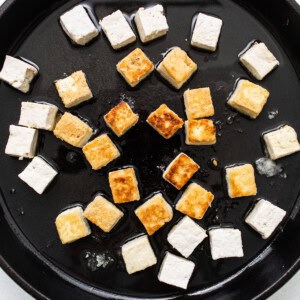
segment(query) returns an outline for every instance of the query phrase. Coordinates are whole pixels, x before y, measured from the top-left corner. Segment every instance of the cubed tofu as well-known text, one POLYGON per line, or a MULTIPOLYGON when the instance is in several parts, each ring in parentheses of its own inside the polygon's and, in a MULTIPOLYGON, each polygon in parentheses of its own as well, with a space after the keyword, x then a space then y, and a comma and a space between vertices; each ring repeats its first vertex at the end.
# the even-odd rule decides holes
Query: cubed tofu
POLYGON ((298 140, 296 131, 290 126, 285 125, 280 128, 269 132, 264 134, 263 137, 268 153, 271 159, 275 160, 292 154, 300 151, 300 146, 298 140))
POLYGON ((19 120, 18 124, 24 126, 32 128, 47 130, 52 131, 55 125, 57 116, 58 109, 55 105, 44 103, 22 102, 21 105, 21 111, 19 120))
POLYGON ((162 104, 154 111, 149 115, 147 119, 147 123, 151 126, 161 135, 166 139, 170 138, 182 127, 184 123, 182 119, 173 111, 165 104, 162 104))
POLYGON ((84 72, 80 70, 63 79, 57 80, 55 83, 56 88, 61 99, 65 107, 68 108, 75 106, 81 103, 91 99, 93 95, 88 85, 84 72))
POLYGON ((178 47, 175 47, 169 52, 167 54, 159 65, 158 64, 157 70, 161 75, 165 79, 173 86, 177 89, 180 89, 184 83, 188 80, 197 69, 197 64, 189 57, 185 51, 178 47))
POLYGON ((18 176, 21 180, 22 180, 39 194, 42 194, 44 191, 49 185, 53 180, 58 173, 53 167, 42 158, 38 156, 36 156, 18 176))
POLYGON ((139 115, 134 113, 130 107, 126 102, 122 101, 121 102, 110 110, 104 117, 105 122, 107 126, 111 128, 114 133, 119 137, 126 133, 127 131, 137 123, 139 119, 139 115))
POLYGON ((5 154, 12 156, 23 158, 23 157, 28 158, 33 158, 35 155, 38 137, 38 130, 30 128, 21 127, 21 126, 10 125, 9 130, 9 136, 7 144, 5 150, 5 154))
POLYGON ((194 120, 190 119, 190 120, 185 121, 185 132, 186 138, 185 140, 186 144, 191 145, 212 145, 216 143, 216 128, 212 120, 206 119, 194 120))
POLYGON ((109 172, 109 184, 112 192, 114 203, 123 203, 135 201, 140 200, 140 195, 138 186, 138 182, 136 176, 134 168, 128 167, 129 168, 120 169, 115 171, 109 172))
POLYGON ((6 55, 4 63, 2 69, 0 73, 0 79, 4 81, 13 87, 24 93, 28 92, 30 88, 30 84, 34 77, 38 74, 38 70, 34 66, 19 59, 6 55))
POLYGON ((257 194, 257 189, 255 180, 254 169, 251 164, 244 164, 236 166, 226 168, 226 179, 228 190, 228 194, 230 198, 234 198, 248 196, 252 196, 257 194))
POLYGON ((188 119, 196 119, 201 118, 210 117, 214 115, 214 108, 209 87, 204 88, 190 89, 189 89, 184 92, 184 101, 186 114, 188 119))
POLYGON ((210 244, 212 259, 215 260, 222 258, 239 257, 243 257, 244 255, 242 242, 241 231, 237 229, 231 228, 215 228, 208 231, 209 235, 210 244))
POLYGON ((187 287, 195 267, 195 263, 191 261, 186 259, 167 252, 164 258, 160 268, 158 276, 158 280, 167 284, 175 286, 183 289, 187 289, 187 287))
POLYGON ((246 115, 253 119, 255 119, 261 112, 263 108, 266 103, 269 96, 269 92, 262 87, 247 80, 239 80, 234 92, 233 92, 228 101, 227 104, 235 109, 241 113, 246 115))
POLYGON ((178 201, 176 205, 176 210, 177 210, 193 218, 198 219, 202 219, 207 210, 214 198, 214 195, 196 183, 191 183, 184 192, 178 201))
POLYGON ((215 51, 216 50, 222 26, 222 20, 218 18, 201 13, 198 13, 197 20, 193 32, 191 41, 191 45, 199 48, 211 51, 215 51))
POLYGON ((177 189, 180 190, 192 177, 199 169, 200 168, 198 164, 192 159, 187 155, 184 153, 180 153, 169 165, 163 174, 163 178, 171 184, 177 189))
POLYGON ((93 170, 98 170, 104 167, 112 161, 119 157, 120 153, 117 147, 112 141, 107 134, 102 134, 93 140, 87 143, 82 149, 85 156, 87 160, 90 164, 91 165, 93 170))
POLYGON ((190 256, 198 245, 207 237, 206 231, 192 220, 189 217, 185 216, 172 228, 167 237, 168 242, 180 253, 186 258, 190 256))
POLYGON ((269 238, 276 228, 284 218, 286 214, 284 210, 264 199, 260 199, 255 205, 254 207, 246 217, 245 222, 255 230, 261 235, 263 239, 269 238))
POLYGON ((97 36, 98 36, 99 32, 95 25, 91 20, 86 10, 82 5, 79 5, 63 14, 60 18, 60 22, 63 29, 72 41, 79 45, 85 45, 97 36))
POLYGON ((144 226, 148 234, 152 235, 158 230, 171 220, 173 216, 173 212, 172 208, 164 198, 162 194, 158 193, 149 199, 135 210, 136 215, 144 226))
POLYGON ((240 61, 257 80, 261 80, 268 74, 277 66, 279 65, 279 61, 275 57, 269 50, 264 43, 255 43, 245 52, 240 56, 240 61))
POLYGON ((128 23, 126 19, 120 10, 118 10, 103 18, 100 22, 100 24, 113 49, 119 49, 126 46, 127 45, 134 42, 136 39, 136 37, 132 29, 128 23))
POLYGON ((84 217, 91 222, 97 226, 105 232, 110 232, 113 228, 119 221, 123 217, 124 213, 118 208, 113 204, 107 200, 103 196, 98 196, 94 197, 96 198, 90 203, 88 205, 84 211, 84 217))
POLYGON ((132 274, 136 272, 141 271, 154 265, 157 263, 157 259, 148 238, 145 234, 141 236, 136 238, 124 244, 121 249, 126 268, 128 274, 132 274))
POLYGON ((162 5, 157 5, 144 9, 143 7, 138 10, 136 14, 134 19, 138 30, 141 41, 145 43, 160 37, 166 34, 169 29, 166 18, 164 14, 164 10, 162 5))
POLYGON ((151 73, 154 69, 154 65, 140 48, 136 48, 124 58, 117 64, 117 70, 123 77, 132 88, 137 85, 151 73))
POLYGON ((55 222, 58 233, 62 244, 66 244, 71 243, 81 238, 88 236, 91 232, 89 225, 87 221, 83 215, 83 209, 79 206, 75 206, 77 207, 70 208, 64 211, 58 215, 55 222))
POLYGON ((68 143, 72 146, 82 148, 88 141, 93 134, 93 131, 91 127, 79 118, 67 112, 65 112, 56 125, 53 131, 55 136, 63 141, 68 143))

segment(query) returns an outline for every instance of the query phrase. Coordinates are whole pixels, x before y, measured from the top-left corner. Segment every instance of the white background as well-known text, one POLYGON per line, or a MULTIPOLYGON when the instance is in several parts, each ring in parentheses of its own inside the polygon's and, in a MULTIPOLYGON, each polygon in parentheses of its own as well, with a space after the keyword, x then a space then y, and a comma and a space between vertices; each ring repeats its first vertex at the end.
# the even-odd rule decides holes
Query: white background
MULTIPOLYGON (((0 288, 1 294, 0 299, 11 300, 31 300, 34 299, 21 288, 9 277, 8 277, 4 271, 0 269, 0 288)), ((300 300, 300 272, 298 272, 288 283, 268 299, 271 300, 281 300, 285 299, 296 300, 300 300)), ((0 0, 0 7, 2 3, 6 0, 0 0)), ((300 0, 295 1, 300 4, 300 0)))

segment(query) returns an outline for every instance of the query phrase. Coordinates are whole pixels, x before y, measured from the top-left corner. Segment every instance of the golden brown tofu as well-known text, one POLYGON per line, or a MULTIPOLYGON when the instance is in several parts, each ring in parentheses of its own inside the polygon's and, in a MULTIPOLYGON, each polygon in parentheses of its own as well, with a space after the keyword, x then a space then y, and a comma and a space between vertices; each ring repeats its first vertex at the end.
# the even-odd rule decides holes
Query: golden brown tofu
POLYGON ((193 218, 198 219, 202 219, 204 215, 214 198, 214 195, 196 183, 191 183, 187 188, 180 198, 176 205, 176 209, 181 212, 193 218))
POLYGON ((92 167, 93 170, 98 170, 105 166, 109 163, 115 159, 120 156, 120 152, 116 146, 112 141, 107 134, 102 134, 90 142, 86 144, 83 148, 83 152, 86 158, 92 167))
POLYGON ((136 209, 135 213, 141 222, 144 226, 148 234, 151 235, 155 233, 159 229, 172 219, 173 215, 172 207, 170 206, 164 198, 161 193, 155 195, 148 200, 143 204, 136 209))
POLYGON ((93 95, 88 85, 84 72, 80 70, 63 79, 57 80, 55 83, 56 88, 61 99, 65 106, 65 107, 69 108, 77 105, 92 98, 93 95))
POLYGON ((92 135, 94 130, 83 121, 77 117, 67 112, 65 112, 61 118, 57 123, 53 131, 54 135, 61 140, 70 144, 73 146, 81 148, 85 145, 92 135))
POLYGON ((179 47, 175 47, 168 53, 162 61, 157 68, 157 71, 169 82, 177 89, 180 89, 182 86, 191 76, 197 69, 197 64, 191 60, 187 53, 180 48, 179 47))
POLYGON ((211 145, 216 143, 216 128, 212 120, 206 119, 202 119, 198 120, 189 120, 185 121, 186 144, 191 145, 211 145))
POLYGON ((121 136, 125 133, 138 122, 139 117, 138 114, 135 114, 130 107, 126 102, 122 101, 108 112, 104 117, 104 119, 108 127, 110 127, 116 135, 120 137, 121 136))
POLYGON ((210 90, 210 88, 206 87, 208 88, 189 89, 184 92, 184 98, 185 108, 186 114, 188 119, 195 119, 209 117, 214 115, 214 107, 212 101, 210 90))
POLYGON ((228 191, 230 198, 234 198, 239 197, 257 195, 257 189, 255 181, 254 169, 251 164, 244 164, 239 166, 231 167, 226 167, 226 179, 227 183, 228 191))
POLYGON ((165 104, 162 104, 161 106, 149 115, 147 119, 147 123, 153 127, 154 129, 166 139, 168 139, 172 137, 183 125, 183 120, 165 104))
POLYGON ((134 169, 131 167, 109 172, 109 184, 112 192, 114 203, 123 203, 135 201, 140 199, 140 196, 138 187, 138 183, 134 169))
POLYGON ((123 212, 119 209, 113 204, 107 200, 102 196, 97 196, 86 208, 84 212, 84 217, 97 226, 105 232, 110 232, 123 216, 123 212))
POLYGON ((133 87, 135 86, 152 72, 154 68, 153 64, 141 49, 137 48, 131 52, 117 64, 117 71, 122 75, 129 85, 133 87))
POLYGON ((184 153, 180 153, 169 165, 163 174, 163 178, 179 190, 187 183, 198 170, 200 168, 198 164, 192 159, 187 155, 184 153))

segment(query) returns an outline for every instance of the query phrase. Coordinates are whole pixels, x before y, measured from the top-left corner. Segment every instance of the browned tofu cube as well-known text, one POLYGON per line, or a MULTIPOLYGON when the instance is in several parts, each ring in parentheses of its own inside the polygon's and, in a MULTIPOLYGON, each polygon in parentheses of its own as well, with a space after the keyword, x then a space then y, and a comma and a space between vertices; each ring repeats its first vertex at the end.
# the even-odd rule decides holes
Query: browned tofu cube
POLYGON ((198 120, 189 120, 185 121, 186 144, 191 145, 211 145, 216 143, 216 128, 212 120, 206 119, 202 119, 198 120))

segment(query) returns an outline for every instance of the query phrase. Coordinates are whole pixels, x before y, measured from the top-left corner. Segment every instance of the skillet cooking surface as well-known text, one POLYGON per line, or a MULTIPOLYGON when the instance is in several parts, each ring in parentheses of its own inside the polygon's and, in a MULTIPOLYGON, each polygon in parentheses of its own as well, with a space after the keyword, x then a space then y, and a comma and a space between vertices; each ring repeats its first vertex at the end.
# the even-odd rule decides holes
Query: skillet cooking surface
MULTIPOLYGON (((256 173, 258 196, 230 200, 226 193, 222 167, 235 163, 252 162, 265 155, 259 138, 263 132, 283 124, 289 124, 300 134, 299 113, 299 102, 300 88, 296 72, 280 43, 272 35, 269 28, 247 10, 233 1, 160 1, 164 6, 170 29, 167 36, 143 46, 139 41, 120 51, 113 51, 103 34, 86 47, 78 47, 73 45, 61 29, 58 19, 61 14, 75 5, 77 1, 71 1, 64 5, 40 15, 39 21, 34 20, 18 40, 7 45, 10 54, 27 58, 39 66, 40 74, 29 95, 24 95, 4 84, 0 83, 1 114, 0 139, 1 158, 0 163, 1 172, 0 177, 2 196, 1 205, 5 213, 5 220, 1 217, 1 226, 7 236, 7 245, 2 247, 3 256, 11 264, 13 253, 8 254, 8 246, 19 242, 23 246, 11 248, 15 256, 15 263, 24 259, 22 271, 16 266, 20 275, 32 285, 31 292, 36 289, 50 297, 58 298, 72 295, 73 299, 95 294, 104 296, 101 291, 135 297, 169 297, 178 295, 203 293, 208 296, 219 295, 230 297, 232 291, 238 295, 243 291, 244 298, 254 297, 266 290, 279 279, 279 275, 287 272, 297 259, 293 245, 299 246, 299 238, 291 238, 293 230, 299 229, 299 220, 289 220, 285 230, 286 218, 272 238, 265 241, 244 223, 245 215, 255 200, 261 197, 269 200, 295 216, 297 212, 295 205, 299 191, 300 175, 299 154, 279 160, 284 170, 282 176, 267 178, 256 173), (157 276, 161 260, 166 250, 176 253, 166 241, 167 232, 183 216, 174 210, 174 219, 150 238, 159 261, 156 266, 132 275, 126 273, 119 247, 128 239, 144 232, 143 227, 132 211, 142 203, 147 196, 156 191, 163 191, 171 204, 178 198, 178 191, 161 178, 162 170, 181 150, 191 156, 202 168, 192 179, 208 187, 215 194, 215 199, 200 224, 206 228, 217 225, 232 225, 242 231, 245 257, 212 261, 207 238, 190 257, 196 264, 196 268, 186 292, 159 282, 157 276), (52 82, 77 70, 83 70, 86 74, 95 100, 69 110, 89 120, 101 132, 109 132, 111 137, 122 148, 122 157, 100 171, 92 171, 79 150, 56 139, 50 132, 40 131, 38 154, 44 156, 58 167, 60 174, 41 197, 16 177, 28 163, 27 158, 22 161, 3 154, 8 135, 8 124, 17 124, 21 101, 45 101, 57 105, 61 111, 65 111, 52 82), (54 224, 55 217, 65 208, 76 203, 84 205, 91 201, 96 193, 101 192, 111 197, 107 176, 108 171, 127 165, 132 165, 137 168, 141 186, 142 199, 138 202, 121 205, 126 215, 110 234, 105 234, 92 225, 92 235, 69 245, 61 246, 54 224), (213 146, 186 146, 182 130, 169 140, 165 140, 145 122, 148 114, 164 102, 181 117, 185 118, 182 94, 185 89, 210 86, 216 113, 212 120, 222 123, 218 128, 217 144, 213 146), (225 104, 228 96, 238 78, 248 78, 256 82, 238 63, 238 55, 251 40, 262 40, 280 61, 280 66, 259 84, 268 89, 271 95, 260 116, 255 120, 251 120, 229 109, 225 104), (183 48, 198 65, 198 70, 189 82, 178 92, 170 88, 155 71, 137 88, 131 89, 117 73, 115 67, 116 63, 137 46, 142 48, 155 64, 170 47, 177 46, 183 48), (200 11, 220 17, 224 21, 218 49, 214 54, 191 48, 189 43, 192 19, 200 11), (117 138, 105 125, 102 116, 121 99, 129 101, 140 116, 140 122, 121 138, 117 138), (85 256, 87 252, 105 252, 115 260, 109 268, 91 271, 85 256), (244 285, 253 285, 245 279, 244 271, 257 275, 257 289, 243 289, 244 285), (240 271, 233 288, 219 283, 240 271), (209 160, 214 157, 218 159, 221 169, 215 171, 209 167, 209 160), (10 240, 8 222, 20 241, 10 240), (268 119, 268 113, 277 109, 279 113, 274 119, 268 119), (284 268, 275 277, 272 266, 284 268), (273 255, 272 262, 266 266, 265 260, 273 255), (40 281, 37 275, 35 268, 41 268, 40 281), (83 288, 74 294, 73 285, 83 288), (280 245, 275 243, 271 244, 274 239, 281 239, 280 245), (255 265, 265 266, 264 272, 255 265), (290 260, 284 261, 289 252, 290 260), (36 254, 29 253, 28 246, 36 254)), ((139 7, 150 3, 120 1, 116 2, 86 1, 87 5, 99 19, 118 9, 130 15, 139 7)), ((1 52, 1 63, 5 56, 1 52)))

